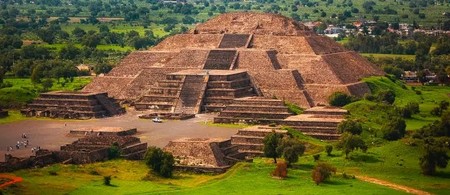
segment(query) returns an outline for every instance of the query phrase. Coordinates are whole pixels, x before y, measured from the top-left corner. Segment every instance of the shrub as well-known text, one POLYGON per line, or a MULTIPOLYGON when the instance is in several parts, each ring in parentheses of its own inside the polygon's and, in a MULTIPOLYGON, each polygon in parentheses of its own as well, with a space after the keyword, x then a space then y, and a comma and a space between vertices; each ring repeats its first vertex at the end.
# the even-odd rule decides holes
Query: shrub
POLYGON ((381 130, 383 134, 383 138, 389 140, 397 140, 401 138, 405 135, 406 131, 406 124, 404 120, 398 117, 395 117, 392 119, 387 123, 382 126, 381 130))
POLYGON ((320 154, 315 154, 314 156, 313 154, 314 161, 316 161, 320 160, 320 154))
POLYGON ((447 167, 448 163, 448 161, 450 158, 448 155, 448 141, 446 144, 445 141, 439 140, 437 140, 433 138, 430 138, 425 140, 424 149, 424 151, 422 155, 419 159, 422 172, 425 175, 434 175, 436 171, 436 167, 445 168, 447 167))
POLYGON ((275 170, 272 172, 272 176, 280 178, 286 178, 287 176, 287 163, 283 161, 279 162, 277 162, 275 170))
POLYGON ((402 117, 405 118, 411 118, 412 114, 411 110, 409 110, 409 109, 405 107, 406 108, 399 108, 399 112, 402 117))
POLYGON ((447 109, 449 105, 449 102, 444 100, 443 100, 439 103, 439 107, 442 111, 447 109))
POLYGON ((111 184, 111 176, 104 176, 103 179, 104 185, 110 186, 111 184))
POLYGON ((391 90, 386 90, 384 91, 380 91, 377 95, 377 99, 378 101, 383 102, 389 104, 393 104, 395 100, 395 93, 391 90))
POLYGON ((172 177, 173 167, 173 166, 175 162, 173 155, 170 153, 162 151, 161 149, 153 146, 148 148, 144 158, 145 162, 149 168, 151 168, 153 171, 161 176, 166 177, 172 177))
POLYGON ((321 162, 319 162, 314 168, 312 171, 312 178, 314 182, 318 185, 323 182, 329 179, 332 174, 332 173, 336 173, 336 168, 331 165, 327 163, 321 162))
POLYGON ((371 94, 367 93, 363 95, 365 96, 363 98, 366 100, 371 101, 375 101, 376 99, 376 97, 371 94))
POLYGON ((326 145, 325 148, 326 152, 328 156, 331 156, 332 150, 333 150, 333 146, 331 145, 326 145))
POLYGON ((59 174, 55 171, 52 170, 48 172, 49 174, 50 175, 55 176, 59 174))
POLYGON ((108 158, 111 159, 117 158, 120 157, 120 148, 118 143, 116 142, 114 142, 110 148, 108 150, 108 158))
POLYGON ((430 113, 431 115, 436 116, 440 116, 442 112, 442 111, 440 107, 436 107, 434 108, 430 111, 430 113))
POLYGON ((352 120, 344 120, 346 121, 342 121, 338 126, 338 131, 341 133, 348 132, 355 135, 360 135, 362 132, 362 126, 359 122, 352 120))
POLYGON ((341 107, 346 105, 352 102, 352 97, 342 92, 334 92, 329 98, 329 104, 333 106, 336 106, 341 107))
POLYGON ((283 156, 288 166, 289 166, 293 163, 298 162, 298 157, 304 153, 305 149, 305 145, 296 139, 289 137, 285 137, 283 138, 282 138, 280 143, 278 147, 276 148, 277 152, 283 156))
POLYGON ((360 149, 364 152, 368 151, 367 150, 367 146, 363 140, 359 135, 354 135, 350 133, 346 132, 347 133, 343 133, 339 141, 337 146, 345 151, 346 158, 348 158, 348 154, 356 149, 360 149))
POLYGON ((415 102, 410 102, 404 107, 407 109, 411 111, 411 113, 416 114, 420 112, 419 103, 415 102))

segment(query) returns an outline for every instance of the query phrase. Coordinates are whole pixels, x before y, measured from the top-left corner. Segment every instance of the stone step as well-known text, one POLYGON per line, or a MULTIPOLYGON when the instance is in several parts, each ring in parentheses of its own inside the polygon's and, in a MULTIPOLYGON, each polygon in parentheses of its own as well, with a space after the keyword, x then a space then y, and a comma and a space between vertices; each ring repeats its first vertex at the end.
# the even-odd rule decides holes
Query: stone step
POLYGON ((275 112, 265 111, 267 112, 261 111, 229 111, 226 109, 219 114, 219 117, 232 117, 245 118, 264 119, 284 119, 290 116, 291 116, 291 114, 286 112, 274 113, 275 112))
POLYGON ((263 151, 257 150, 239 150, 239 152, 245 154, 246 157, 249 158, 259 157, 264 156, 264 155, 263 151))
POLYGON ((290 126, 293 128, 304 133, 325 133, 334 134, 338 133, 337 128, 335 127, 330 127, 312 126, 290 126))
POLYGON ((225 148, 221 148, 222 151, 225 156, 226 154, 226 156, 233 153, 237 152, 239 148, 237 145, 233 145, 229 146, 225 148))
POLYGON ((287 132, 286 130, 270 130, 272 129, 264 130, 252 130, 240 129, 237 134, 238 135, 246 136, 261 137, 263 138, 274 131, 277 133, 284 134, 288 133, 287 132))
POLYGON ((303 120, 297 120, 293 121, 289 120, 286 120, 281 123, 281 125, 292 126, 292 127, 301 126, 307 126, 324 127, 337 127, 339 123, 340 122, 330 121, 325 121, 327 120, 320 121, 314 120, 309 121, 303 120))
POLYGON ((284 106, 280 106, 254 105, 246 105, 234 104, 230 104, 232 105, 227 105, 226 108, 227 111, 250 111, 269 112, 287 113, 289 112, 288 108, 284 106))
POLYGON ((208 83, 207 87, 210 89, 215 89, 232 88, 239 88, 243 87, 250 86, 251 83, 249 79, 247 78, 243 78, 241 79, 230 81, 214 81, 208 82, 208 83))
POLYGON ((221 104, 208 104, 203 106, 203 110, 206 112, 219 112, 223 110, 224 108, 225 110, 225 105, 221 104))
POLYGON ((272 123, 281 124, 281 121, 282 123, 283 119, 271 119, 257 118, 239 117, 227 117, 217 116, 219 117, 214 117, 214 123, 248 123, 255 124, 253 123, 262 124, 268 124, 272 123))
POLYGON ((123 155, 121 155, 121 157, 126 159, 129 160, 141 160, 143 159, 145 154, 147 150, 140 150, 142 151, 137 151, 129 154, 123 155))
POLYGON ((254 105, 262 105, 279 106, 285 106, 283 101, 275 99, 267 99, 249 98, 242 98, 240 99, 235 99, 233 102, 233 104, 240 105, 249 105, 247 106, 254 105))
POLYGON ((262 151, 264 146, 264 144, 245 143, 239 142, 233 142, 233 139, 232 142, 233 145, 237 145, 239 147, 239 151, 244 150, 251 150, 262 151))

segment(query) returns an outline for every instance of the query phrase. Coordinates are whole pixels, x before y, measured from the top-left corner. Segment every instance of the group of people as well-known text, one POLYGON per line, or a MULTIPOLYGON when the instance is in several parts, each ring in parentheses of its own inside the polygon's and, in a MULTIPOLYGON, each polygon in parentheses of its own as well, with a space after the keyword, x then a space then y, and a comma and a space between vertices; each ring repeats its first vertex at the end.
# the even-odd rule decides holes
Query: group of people
MULTIPOLYGON (((15 146, 15 147, 18 151, 22 146, 26 148, 29 144, 29 140, 27 139, 27 135, 24 133, 22 133, 21 138, 26 140, 19 141, 21 140, 17 141, 17 142, 15 146)), ((40 146, 36 146, 38 147, 34 147, 31 149, 32 153, 36 152, 36 151, 40 150, 40 146)), ((7 149, 7 151, 13 151, 13 147, 12 146, 8 146, 7 149)))

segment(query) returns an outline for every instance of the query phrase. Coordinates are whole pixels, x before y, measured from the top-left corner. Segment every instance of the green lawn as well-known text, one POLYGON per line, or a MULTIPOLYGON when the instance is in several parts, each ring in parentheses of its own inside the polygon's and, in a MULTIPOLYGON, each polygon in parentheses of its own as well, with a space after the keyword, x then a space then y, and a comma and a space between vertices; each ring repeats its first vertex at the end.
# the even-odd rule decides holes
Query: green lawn
POLYGON ((6 189, 6 193, 17 194, 138 194, 158 194, 162 193, 185 194, 297 194, 340 194, 344 193, 353 194, 405 194, 382 186, 351 179, 345 179, 339 174, 331 178, 330 182, 318 186, 311 180, 311 170, 313 162, 297 165, 294 169, 290 169, 288 178, 284 180, 275 179, 270 176, 270 172, 275 168, 269 159, 255 159, 254 163, 239 163, 226 173, 219 175, 180 173, 176 173, 174 179, 164 179, 151 175, 146 177, 148 169, 142 161, 135 161, 117 160, 85 165, 55 165, 38 169, 25 169, 13 173, 24 178, 24 182, 6 189), (103 175, 112 175, 111 186, 103 186, 103 175), (56 172, 57 175, 51 175, 50 172, 56 172))
POLYGON ((370 53, 359 53, 363 56, 367 57, 382 58, 401 58, 405 60, 415 60, 415 55, 399 54, 386 54, 370 53))
MULTIPOLYGON (((357 152, 349 155, 352 160, 346 160, 343 154, 339 151, 332 153, 337 156, 329 157, 324 154, 322 155, 321 159, 329 162, 336 166, 342 171, 352 174, 361 175, 365 175, 403 185, 437 194, 450 194, 450 184, 448 181, 450 178, 450 165, 445 169, 438 169, 438 173, 437 176, 425 176, 421 174, 419 163, 419 158, 421 150, 419 146, 408 145, 413 141, 407 138, 406 139, 397 141, 386 142, 379 146, 370 147, 367 153, 357 152)), ((301 159, 307 159, 312 157, 304 157, 301 159)))
MULTIPOLYGON (((411 119, 406 119, 407 130, 415 130, 434 121, 440 118, 431 115, 430 112, 434 107, 438 106, 439 102, 443 100, 449 101, 450 87, 446 86, 418 86, 414 89, 421 92, 421 94, 417 94, 411 87, 405 85, 399 81, 394 82, 385 77, 372 77, 364 79, 364 80, 369 86, 374 94, 382 90, 391 90, 395 92, 396 98, 394 105, 401 107, 410 102, 415 102, 419 103, 420 113, 413 115, 411 119)), ((379 129, 390 116, 389 112, 394 112, 393 107, 365 100, 361 100, 350 104, 344 107, 352 113, 350 117, 358 120, 364 123, 365 128, 379 129)))
MULTIPOLYGON (((26 103, 31 101, 33 98, 37 97, 39 93, 44 89, 40 84, 33 84, 30 78, 6 78, 3 82, 8 82, 12 84, 12 87, 2 88, 0 90, 0 106, 4 108, 18 108, 22 106, 26 103)), ((75 77, 73 82, 68 82, 63 85, 62 83, 59 83, 54 79, 53 86, 48 90, 53 91, 63 90, 66 91, 73 91, 82 89, 86 85, 91 81, 92 77, 75 77)))

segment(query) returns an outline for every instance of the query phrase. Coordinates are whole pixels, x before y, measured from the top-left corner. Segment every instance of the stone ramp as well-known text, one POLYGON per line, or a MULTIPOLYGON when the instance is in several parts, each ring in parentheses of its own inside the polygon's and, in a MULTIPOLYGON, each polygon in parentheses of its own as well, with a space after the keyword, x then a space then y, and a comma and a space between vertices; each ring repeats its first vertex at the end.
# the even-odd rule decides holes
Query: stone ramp
POLYGON ((216 70, 230 70, 234 62, 237 57, 237 51, 235 50, 211 50, 209 53, 204 66, 203 69, 216 70))
POLYGON ((219 48, 237 48, 246 47, 249 40, 251 36, 248 34, 224 34, 224 35, 219 45, 219 48))
POLYGON ((206 87, 208 80, 208 75, 186 75, 180 94, 179 101, 177 104, 175 111, 177 113, 181 113, 194 114, 199 113, 206 87))

